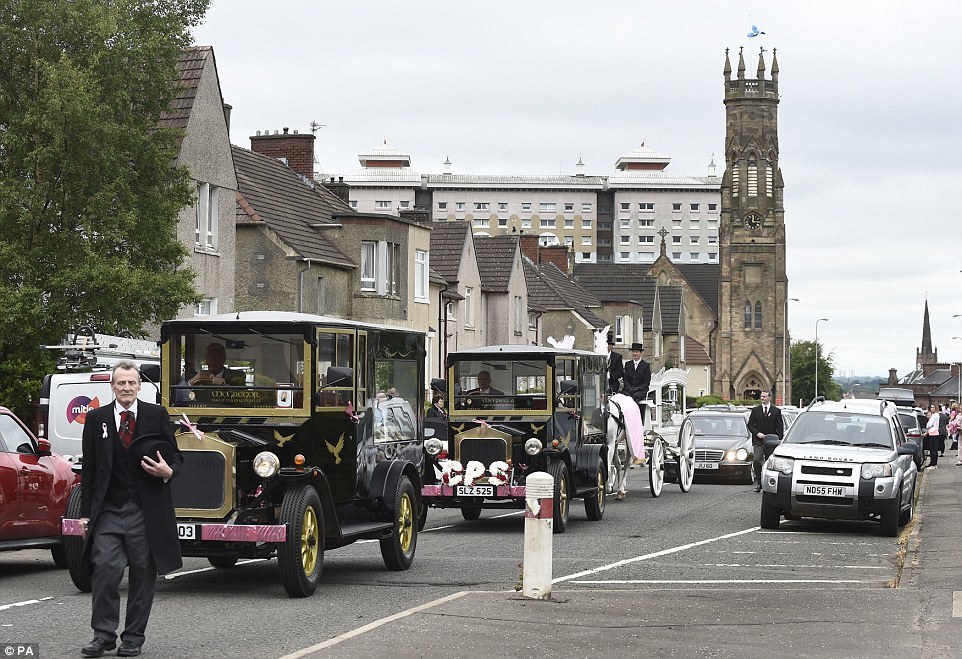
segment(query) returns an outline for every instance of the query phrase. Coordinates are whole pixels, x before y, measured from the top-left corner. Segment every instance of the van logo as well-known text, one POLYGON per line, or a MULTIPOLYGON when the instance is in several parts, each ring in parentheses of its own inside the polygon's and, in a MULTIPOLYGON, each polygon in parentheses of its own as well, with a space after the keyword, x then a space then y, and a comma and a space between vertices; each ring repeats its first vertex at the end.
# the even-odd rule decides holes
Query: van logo
POLYGON ((76 423, 83 425, 85 422, 87 412, 94 410, 100 406, 99 398, 94 396, 93 400, 86 396, 81 395, 75 397, 67 404, 66 411, 66 415, 68 423, 76 423))

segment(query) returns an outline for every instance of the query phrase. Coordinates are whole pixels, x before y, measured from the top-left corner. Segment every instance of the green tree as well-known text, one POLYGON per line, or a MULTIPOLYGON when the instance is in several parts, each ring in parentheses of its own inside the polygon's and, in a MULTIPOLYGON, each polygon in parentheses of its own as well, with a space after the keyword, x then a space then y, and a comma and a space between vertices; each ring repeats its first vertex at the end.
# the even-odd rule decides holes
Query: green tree
POLYGON ((72 328, 86 324, 112 334, 126 329, 141 335, 146 324, 174 316, 181 306, 197 299, 192 271, 182 267, 187 250, 176 238, 177 213, 192 201, 192 186, 186 169, 172 166, 181 138, 176 131, 158 128, 158 121, 171 104, 177 82, 176 61, 190 41, 190 28, 200 22, 211 0, 1 0, 0 13, 0 227, 0 401, 26 415, 43 373, 51 368, 51 358, 38 346, 57 342, 72 328))
MULTIPOLYGON (((797 403, 800 398, 804 404, 808 404, 814 396, 816 342, 812 341, 793 341, 790 348, 793 401, 786 402, 797 403)), ((824 348, 819 341, 818 348, 818 394, 828 399, 839 400, 841 392, 838 383, 833 380, 834 366, 833 361, 834 353, 825 353, 824 348)))

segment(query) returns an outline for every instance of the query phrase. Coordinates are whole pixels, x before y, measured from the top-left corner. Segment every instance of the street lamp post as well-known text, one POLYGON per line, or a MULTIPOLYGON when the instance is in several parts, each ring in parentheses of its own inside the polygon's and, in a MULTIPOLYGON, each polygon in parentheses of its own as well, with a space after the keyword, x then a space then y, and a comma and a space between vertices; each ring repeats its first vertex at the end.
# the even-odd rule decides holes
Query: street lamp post
POLYGON ((827 322, 829 318, 821 318, 816 320, 815 327, 815 369, 814 392, 813 400, 817 398, 818 380, 818 367, 819 355, 818 332, 818 323, 823 321, 827 322))
MULTIPOLYGON (((959 374, 958 391, 957 402, 962 409, 962 362, 959 362, 959 374)), ((962 337, 953 337, 953 340, 962 340, 962 337)), ((961 315, 957 315, 954 317, 958 317, 961 315)))
POLYGON ((854 398, 854 391, 856 387, 860 386, 860 383, 856 382, 851 384, 850 389, 849 396, 850 398, 854 398))
POLYGON ((786 383, 787 363, 787 309, 789 301, 799 301, 799 298, 787 298, 784 303, 783 324, 783 358, 782 381, 782 404, 785 405, 790 402, 787 393, 786 383))

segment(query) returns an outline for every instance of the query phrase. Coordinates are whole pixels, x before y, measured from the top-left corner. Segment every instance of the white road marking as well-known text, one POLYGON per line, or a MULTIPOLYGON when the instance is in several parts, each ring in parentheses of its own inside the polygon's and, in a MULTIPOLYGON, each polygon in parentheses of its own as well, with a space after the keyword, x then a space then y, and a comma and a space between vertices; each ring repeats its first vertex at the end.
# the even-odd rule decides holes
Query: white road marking
POLYGON ((524 510, 517 510, 519 511, 514 511, 507 513, 502 514, 493 516, 491 519, 500 518, 511 516, 519 515, 524 513, 524 510))
MULTIPOLYGON (((184 571, 180 571, 165 575, 163 576, 167 580, 171 580, 182 576, 209 571, 220 569, 212 566, 211 567, 201 568, 193 570, 184 571)), ((237 565, 241 565, 250 563, 266 561, 270 559, 248 559, 244 560, 238 561, 237 565)))
POLYGON ((952 616, 955 618, 962 617, 962 591, 953 591, 953 609, 952 616))
POLYGON ((736 579, 726 580, 721 579, 717 580, 577 580, 570 583, 581 584, 605 585, 616 584, 642 584, 657 585, 680 584, 700 585, 709 584, 835 584, 849 584, 872 583, 859 580, 785 579, 746 579, 742 580, 736 579))
MULTIPOLYGON (((454 525, 444 525, 446 526, 435 527, 423 529, 418 532, 420 534, 426 533, 431 531, 435 531, 444 529, 453 528, 454 525)), ((368 543, 379 542, 379 540, 375 539, 364 539, 356 541, 356 544, 368 543)))
POLYGON ((715 537, 660 551, 619 561, 611 564, 569 575, 553 579, 551 583, 557 583, 580 578, 625 565, 671 554, 690 549, 699 546, 722 540, 739 536, 757 531, 760 527, 755 526, 744 530, 715 537))
POLYGON ((0 611, 1 611, 13 608, 36 604, 53 599, 53 597, 44 597, 44 598, 28 600, 9 604, 0 606, 0 611))
POLYGON ((816 568, 839 569, 863 569, 886 570, 890 568, 879 566, 842 565, 827 566, 821 565, 777 564, 717 564, 704 564, 705 566, 714 567, 747 567, 752 568, 756 567, 771 568, 816 568))
POLYGON ((279 659, 295 659, 306 656, 314 652, 331 647, 345 641, 363 634, 376 628, 427 609, 452 601, 473 591, 462 591, 400 612, 375 621, 315 645, 299 650, 279 659))

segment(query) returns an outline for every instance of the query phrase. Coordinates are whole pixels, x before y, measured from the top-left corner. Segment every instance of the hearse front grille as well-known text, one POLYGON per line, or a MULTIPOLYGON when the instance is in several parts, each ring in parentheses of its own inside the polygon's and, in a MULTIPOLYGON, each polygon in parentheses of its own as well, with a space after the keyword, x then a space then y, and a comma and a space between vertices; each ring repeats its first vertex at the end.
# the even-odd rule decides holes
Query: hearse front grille
POLYGON ((502 438, 491 437, 487 438, 466 438, 460 441, 460 452, 459 461, 466 466, 469 461, 476 460, 482 463, 486 468, 494 461, 505 461, 507 454, 507 442, 502 438))
POLYGON ((186 450, 182 452, 184 460, 180 472, 177 477, 171 480, 173 500, 175 508, 194 509, 208 509, 215 510, 221 508, 225 502, 225 486, 224 482, 225 466, 225 456, 220 452, 208 450, 186 450))

